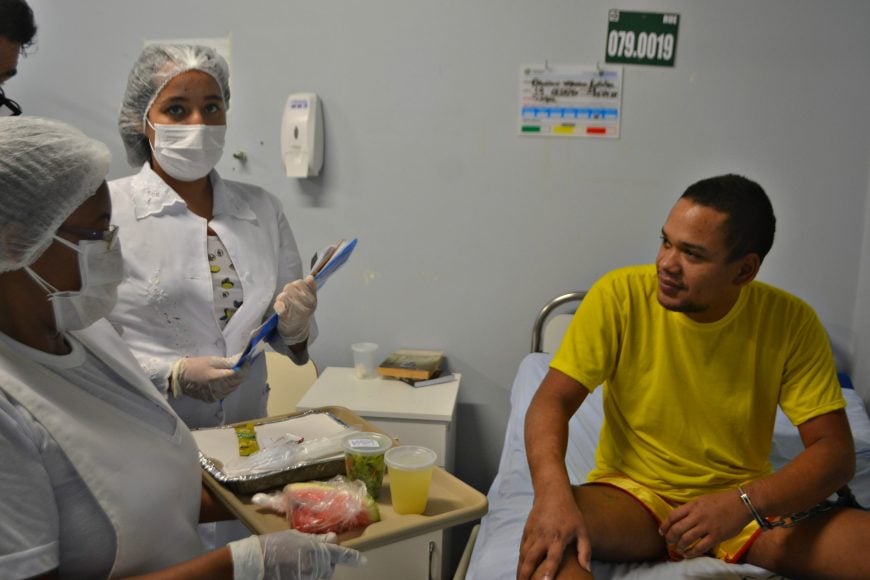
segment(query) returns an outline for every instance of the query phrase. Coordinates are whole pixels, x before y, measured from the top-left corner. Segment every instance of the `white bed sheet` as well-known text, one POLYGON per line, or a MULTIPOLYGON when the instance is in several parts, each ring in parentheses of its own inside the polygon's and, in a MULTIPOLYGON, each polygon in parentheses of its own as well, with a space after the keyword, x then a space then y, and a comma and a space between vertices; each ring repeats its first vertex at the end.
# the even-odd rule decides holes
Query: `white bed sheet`
MULTIPOLYGON (((515 577, 521 534, 534 497, 526 459, 523 432, 525 413, 533 395, 547 371, 552 354, 533 353, 526 356, 519 367, 511 393, 511 413, 508 424, 499 469, 488 494, 489 512, 483 519, 466 576, 467 580, 501 580, 515 577)), ((728 564, 713 558, 703 557, 685 561, 636 564, 606 564, 593 561, 593 572, 596 578, 651 580, 669 580, 675 578, 736 579, 781 578, 769 571, 747 564, 728 564)), ((590 395, 570 422, 566 464, 572 483, 583 482, 594 464, 595 448, 603 418, 600 388, 590 395)), ((870 505, 870 419, 861 398, 852 389, 843 389, 848 403, 847 411, 855 439, 857 454, 856 476, 850 485, 861 505, 870 505)), ((777 417, 771 461, 777 469, 802 449, 799 433, 780 410, 777 417)))

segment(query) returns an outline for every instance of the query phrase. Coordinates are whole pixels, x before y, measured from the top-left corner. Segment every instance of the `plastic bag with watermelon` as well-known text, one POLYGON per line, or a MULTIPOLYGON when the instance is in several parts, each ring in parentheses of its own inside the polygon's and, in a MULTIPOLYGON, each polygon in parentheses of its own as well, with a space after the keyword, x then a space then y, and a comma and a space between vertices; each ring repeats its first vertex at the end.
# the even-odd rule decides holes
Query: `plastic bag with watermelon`
POLYGON ((252 498, 253 503, 285 515, 291 528, 307 533, 338 533, 367 526, 381 519, 378 507, 374 500, 368 496, 365 484, 361 480, 349 481, 344 476, 337 476, 325 482, 316 481, 287 484, 283 491, 272 494, 257 493, 252 498))

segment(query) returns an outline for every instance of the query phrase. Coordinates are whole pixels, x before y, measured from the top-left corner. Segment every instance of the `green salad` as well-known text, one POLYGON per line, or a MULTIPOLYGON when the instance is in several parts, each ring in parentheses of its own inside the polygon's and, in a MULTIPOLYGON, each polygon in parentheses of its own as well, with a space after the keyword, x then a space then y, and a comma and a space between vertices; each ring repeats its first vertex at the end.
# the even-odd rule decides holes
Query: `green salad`
POLYGON ((345 454, 346 472, 348 478, 352 480, 360 480, 364 482, 369 496, 376 499, 382 486, 385 470, 384 454, 371 455, 359 454, 347 451, 345 454))

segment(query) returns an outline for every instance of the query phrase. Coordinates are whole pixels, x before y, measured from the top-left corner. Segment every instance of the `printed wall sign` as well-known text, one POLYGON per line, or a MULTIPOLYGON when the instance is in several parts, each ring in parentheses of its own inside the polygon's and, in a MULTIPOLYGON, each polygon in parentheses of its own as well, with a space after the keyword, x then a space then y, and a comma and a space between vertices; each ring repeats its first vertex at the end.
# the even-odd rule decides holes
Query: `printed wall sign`
POLYGON ((620 137, 622 67, 604 67, 571 65, 553 66, 545 64, 522 66, 520 72, 520 116, 519 133, 526 136, 547 136, 613 138, 620 137))
POLYGON ((676 53, 680 16, 674 13, 634 12, 610 9, 609 16, 605 62, 612 63, 663 66, 673 67, 676 53))

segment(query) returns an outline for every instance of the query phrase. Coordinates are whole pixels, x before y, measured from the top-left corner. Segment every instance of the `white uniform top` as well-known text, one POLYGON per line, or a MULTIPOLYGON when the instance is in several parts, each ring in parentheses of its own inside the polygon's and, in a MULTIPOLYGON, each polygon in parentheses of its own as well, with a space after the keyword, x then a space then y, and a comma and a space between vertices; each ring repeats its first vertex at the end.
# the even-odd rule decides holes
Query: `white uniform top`
POLYGON ((57 569, 62 578, 91 578, 143 573, 160 569, 197 557, 202 551, 196 530, 201 498, 201 477, 192 435, 142 374, 136 362, 107 322, 102 321, 67 338, 72 352, 59 356, 32 349, 0 333, 0 578, 24 578, 57 569))
MULTIPOLYGON (((190 211, 182 198, 145 164, 138 174, 110 182, 113 221, 117 226, 125 264, 125 277, 119 288, 118 304, 109 317, 153 382, 166 395, 171 365, 180 357, 205 355, 230 356, 241 353, 253 330, 272 314, 273 299, 287 283, 302 277, 302 265, 296 244, 279 200, 259 187, 221 179, 214 170, 209 174, 214 192, 213 219, 209 222, 190 211), (217 319, 207 247, 207 230, 210 226, 227 249, 243 287, 243 303, 222 330, 217 319)), ((188 397, 170 398, 170 404, 191 429, 266 416, 267 393, 265 361, 263 356, 255 361, 245 382, 219 405, 188 397)), ((288 355, 289 351, 280 339, 271 341, 275 349, 288 355)), ((313 318, 309 342, 317 335, 313 318)))

